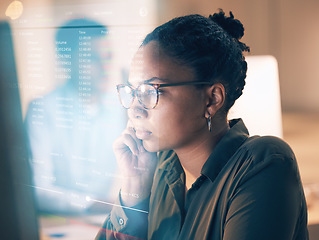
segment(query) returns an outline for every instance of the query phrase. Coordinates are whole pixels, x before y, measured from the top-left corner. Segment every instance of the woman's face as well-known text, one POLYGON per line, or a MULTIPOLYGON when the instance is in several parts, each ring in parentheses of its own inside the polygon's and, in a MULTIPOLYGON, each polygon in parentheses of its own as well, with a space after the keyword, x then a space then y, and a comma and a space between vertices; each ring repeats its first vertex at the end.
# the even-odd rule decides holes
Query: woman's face
MULTIPOLYGON (((206 106, 205 99, 205 90, 190 85, 186 86, 163 87, 159 96, 158 105, 153 109, 145 109, 136 98, 128 111, 129 119, 135 130, 137 138, 141 139, 146 150, 153 152, 172 149, 175 150, 193 146, 200 140, 203 133, 207 131, 207 125, 205 117, 206 106)), ((195 81, 195 76, 192 69, 177 63, 163 52, 155 41, 153 41, 140 48, 133 59, 130 73, 129 82, 135 87, 145 81, 155 77, 164 80, 156 80, 150 82, 152 83, 167 83, 190 82, 195 81)))

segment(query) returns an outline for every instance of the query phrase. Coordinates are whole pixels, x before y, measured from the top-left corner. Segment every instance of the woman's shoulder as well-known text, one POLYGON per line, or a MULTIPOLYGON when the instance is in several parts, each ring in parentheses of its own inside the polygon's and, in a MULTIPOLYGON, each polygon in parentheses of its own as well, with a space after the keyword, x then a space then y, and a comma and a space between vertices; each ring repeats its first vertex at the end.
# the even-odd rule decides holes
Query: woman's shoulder
POLYGON ((299 175, 298 165, 293 151, 289 145, 283 140, 277 137, 271 136, 252 136, 247 139, 240 148, 237 153, 239 158, 237 162, 240 165, 237 165, 241 171, 250 176, 258 173, 264 169, 272 169, 273 171, 284 172, 290 171, 292 173, 297 176, 299 175))
POLYGON ((241 147, 244 150, 257 157, 258 156, 265 158, 273 156, 288 158, 293 159, 295 158, 293 151, 287 142, 286 143, 283 139, 273 136, 252 136, 247 139, 241 147))

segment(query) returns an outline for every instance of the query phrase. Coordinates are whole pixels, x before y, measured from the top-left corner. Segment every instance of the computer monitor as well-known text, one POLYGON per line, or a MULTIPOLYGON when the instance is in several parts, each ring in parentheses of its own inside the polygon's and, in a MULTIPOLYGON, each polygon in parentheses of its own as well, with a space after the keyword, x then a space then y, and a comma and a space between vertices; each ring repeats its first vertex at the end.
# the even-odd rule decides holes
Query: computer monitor
POLYGON ((33 193, 31 171, 28 161, 28 157, 23 124, 21 107, 15 62, 11 31, 10 26, 7 22, 0 22, 0 191, 1 195, 0 202, 0 222, 0 239, 35 240, 39 239, 38 232, 38 226, 33 193))

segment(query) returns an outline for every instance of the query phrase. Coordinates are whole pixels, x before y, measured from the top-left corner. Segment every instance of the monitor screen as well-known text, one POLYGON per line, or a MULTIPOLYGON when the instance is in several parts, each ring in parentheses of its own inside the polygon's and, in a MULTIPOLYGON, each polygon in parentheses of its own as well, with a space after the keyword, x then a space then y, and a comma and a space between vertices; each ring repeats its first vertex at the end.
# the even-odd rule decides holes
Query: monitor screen
POLYGON ((0 233, 1 239, 38 239, 38 226, 35 208, 34 195, 32 185, 31 169, 29 164, 26 143, 26 138, 23 125, 21 106, 17 78, 11 31, 8 22, 0 22, 0 103, 0 174, 0 190, 1 194, 0 207, 1 228, 0 233))

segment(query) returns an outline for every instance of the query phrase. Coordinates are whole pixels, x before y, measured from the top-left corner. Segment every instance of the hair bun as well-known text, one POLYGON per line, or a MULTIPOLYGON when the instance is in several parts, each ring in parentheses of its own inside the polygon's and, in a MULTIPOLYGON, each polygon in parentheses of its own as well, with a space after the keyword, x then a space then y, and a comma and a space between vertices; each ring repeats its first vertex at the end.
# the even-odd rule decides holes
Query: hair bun
POLYGON ((238 40, 239 40, 243 37, 244 33, 244 28, 242 23, 238 20, 234 18, 234 16, 230 10, 230 17, 226 17, 225 14, 225 12, 221 9, 219 9, 219 13, 213 13, 215 14, 209 16, 209 19, 215 22, 226 31, 229 35, 238 40))

